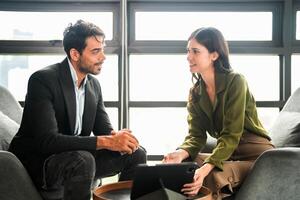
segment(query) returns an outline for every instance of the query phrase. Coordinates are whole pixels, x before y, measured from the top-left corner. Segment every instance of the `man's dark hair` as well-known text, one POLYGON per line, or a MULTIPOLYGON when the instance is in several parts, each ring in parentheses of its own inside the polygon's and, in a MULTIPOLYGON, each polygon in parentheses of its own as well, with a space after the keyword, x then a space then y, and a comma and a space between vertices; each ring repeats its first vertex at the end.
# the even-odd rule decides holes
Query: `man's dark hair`
POLYGON ((69 59, 70 57, 70 51, 73 47, 75 49, 81 54, 83 50, 86 46, 86 39, 93 36, 95 37, 98 36, 105 38, 105 35, 103 31, 97 26, 92 23, 83 21, 84 20, 79 20, 74 24, 69 24, 69 25, 65 30, 63 34, 64 35, 63 42, 64 49, 69 59))

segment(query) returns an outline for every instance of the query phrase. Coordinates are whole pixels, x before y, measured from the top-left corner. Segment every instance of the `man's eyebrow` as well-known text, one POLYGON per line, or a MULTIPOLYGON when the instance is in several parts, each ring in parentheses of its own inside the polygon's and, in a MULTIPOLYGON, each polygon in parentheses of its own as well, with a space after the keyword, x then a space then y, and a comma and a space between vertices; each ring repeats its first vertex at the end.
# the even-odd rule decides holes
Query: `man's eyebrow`
POLYGON ((95 51, 102 50, 105 48, 103 47, 99 47, 91 49, 91 51, 95 51))

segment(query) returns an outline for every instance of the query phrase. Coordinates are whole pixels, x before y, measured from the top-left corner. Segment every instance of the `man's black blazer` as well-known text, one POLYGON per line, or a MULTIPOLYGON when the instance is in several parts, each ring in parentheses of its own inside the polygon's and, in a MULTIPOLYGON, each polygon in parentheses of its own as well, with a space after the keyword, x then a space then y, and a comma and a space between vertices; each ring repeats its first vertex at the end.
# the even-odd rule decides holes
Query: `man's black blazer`
POLYGON ((94 135, 106 134, 110 134, 112 127, 104 107, 100 85, 97 79, 90 75, 87 75, 87 82, 85 88, 85 101, 83 117, 82 132, 78 137, 73 135, 75 126, 76 102, 74 86, 67 59, 62 62, 47 67, 34 73, 29 80, 22 120, 19 131, 13 139, 9 150, 15 154, 22 162, 35 182, 41 185, 41 176, 43 164, 46 158, 53 154, 67 151, 78 150, 86 150, 92 152, 96 151, 96 137, 90 135, 92 131, 94 135))

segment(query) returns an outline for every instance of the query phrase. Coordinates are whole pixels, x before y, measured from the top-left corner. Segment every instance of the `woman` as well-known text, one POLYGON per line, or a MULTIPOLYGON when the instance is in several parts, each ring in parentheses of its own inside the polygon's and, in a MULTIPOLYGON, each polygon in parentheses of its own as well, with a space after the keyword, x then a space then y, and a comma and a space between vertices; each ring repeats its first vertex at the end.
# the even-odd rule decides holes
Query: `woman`
POLYGON ((182 145, 174 152, 164 155, 163 163, 179 163, 186 159, 196 160, 201 167, 195 171, 194 182, 184 185, 182 191, 187 195, 193 196, 197 194, 202 185, 209 187, 212 191, 215 199, 222 199, 223 197, 230 196, 241 183, 247 174, 256 158, 266 150, 273 148, 266 131, 263 127, 257 115, 256 103, 249 89, 245 78, 240 74, 233 72, 229 62, 229 53, 227 44, 221 32, 214 28, 211 27, 198 29, 192 33, 188 40, 187 51, 187 58, 191 72, 196 81, 190 92, 187 108, 189 113, 188 117, 189 133, 182 145), (207 133, 217 139, 217 144, 211 154, 198 154, 205 145, 207 137, 207 133))

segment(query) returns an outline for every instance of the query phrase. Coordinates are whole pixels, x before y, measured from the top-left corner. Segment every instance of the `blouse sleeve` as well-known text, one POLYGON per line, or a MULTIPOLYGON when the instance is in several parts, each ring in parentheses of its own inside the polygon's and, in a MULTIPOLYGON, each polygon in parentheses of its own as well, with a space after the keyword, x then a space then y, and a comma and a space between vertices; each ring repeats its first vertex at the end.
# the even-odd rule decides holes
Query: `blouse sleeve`
POLYGON ((189 103, 187 107, 188 109, 188 116, 187 118, 189 133, 185 138, 184 142, 183 143, 179 148, 179 149, 183 149, 187 151, 192 160, 194 160, 199 152, 204 146, 206 142, 207 138, 206 132, 204 127, 203 124, 205 124, 205 120, 203 116, 204 115, 198 112, 201 112, 200 109, 195 108, 196 105, 189 103))

